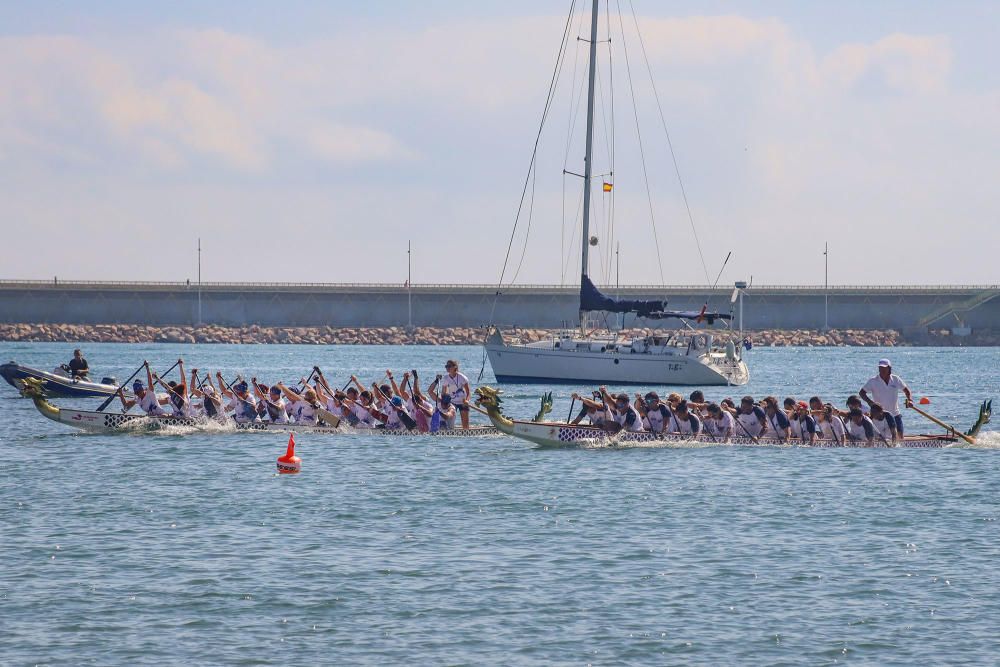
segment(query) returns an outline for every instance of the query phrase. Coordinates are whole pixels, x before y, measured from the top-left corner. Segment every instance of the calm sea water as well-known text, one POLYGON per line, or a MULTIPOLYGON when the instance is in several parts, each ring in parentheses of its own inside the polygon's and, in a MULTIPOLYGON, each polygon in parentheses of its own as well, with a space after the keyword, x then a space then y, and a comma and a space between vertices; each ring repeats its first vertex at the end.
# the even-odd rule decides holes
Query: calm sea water
MULTIPOLYGON (((545 451, 506 437, 443 439, 303 435, 297 439, 305 470, 298 476, 276 476, 275 461, 287 441, 277 434, 83 435, 45 420, 4 384, 0 404, 0 664, 559 664, 994 664, 1000 654, 1000 450, 1000 433, 988 433, 980 448, 951 450, 662 449, 545 451)), ((918 396, 930 396, 934 413, 965 428, 974 421, 980 399, 1000 396, 1000 349, 759 349, 752 352, 753 383, 747 388, 707 390, 710 398, 747 393, 842 398, 858 389, 887 354, 918 396)), ((477 348, 242 346, 92 345, 86 348, 93 372, 126 378, 144 357, 165 370, 180 356, 202 369, 255 372, 263 379, 296 379, 317 362, 331 378, 356 373, 371 380, 416 366, 427 379, 453 356, 474 379, 482 359, 477 348)), ((68 359, 72 345, 0 343, 0 357, 47 369, 68 359)), ((533 415, 542 386, 507 386, 507 413, 533 415)), ((571 387, 556 387, 555 417, 565 418, 571 387)), ((910 431, 923 430, 919 417, 907 414, 910 431)), ((98 401, 62 401, 82 408, 98 401)))

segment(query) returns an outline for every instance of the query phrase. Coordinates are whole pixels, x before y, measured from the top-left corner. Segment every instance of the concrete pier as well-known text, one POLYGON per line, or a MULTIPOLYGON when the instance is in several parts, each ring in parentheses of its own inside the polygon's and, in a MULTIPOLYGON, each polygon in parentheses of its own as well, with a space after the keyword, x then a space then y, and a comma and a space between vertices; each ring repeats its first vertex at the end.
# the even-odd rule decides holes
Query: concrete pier
MULTIPOLYGON (((406 326, 408 313, 408 289, 403 285, 347 284, 207 283, 201 285, 182 283, 24 281, 0 281, 0 323, 28 323, 191 325, 200 323, 222 325, 369 327, 406 326)), ((972 285, 964 286, 835 286, 826 290, 821 286, 753 286, 744 293, 744 326, 749 329, 817 329, 824 326, 824 298, 828 298, 830 327, 838 329, 897 329, 912 335, 930 329, 1000 329, 1000 285, 972 285)), ((414 327, 473 327, 489 323, 550 328, 576 324, 579 288, 542 285, 507 286, 496 299, 496 285, 414 285, 410 291, 414 327)), ((670 309, 698 309, 707 301, 710 309, 729 313, 732 287, 666 286, 601 287, 607 294, 631 298, 668 299, 670 309)))

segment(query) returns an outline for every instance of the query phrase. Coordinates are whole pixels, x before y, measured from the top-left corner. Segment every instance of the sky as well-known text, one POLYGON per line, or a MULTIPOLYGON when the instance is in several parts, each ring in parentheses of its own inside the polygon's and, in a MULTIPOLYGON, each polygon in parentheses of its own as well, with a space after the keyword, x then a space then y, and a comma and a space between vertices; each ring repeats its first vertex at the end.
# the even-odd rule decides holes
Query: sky
MULTIPOLYGON (((411 244, 414 283, 497 283, 510 244, 504 282, 574 285, 578 282, 585 106, 581 101, 589 17, 578 2, 570 23, 570 36, 531 173, 529 163, 572 0, 373 2, 0 2, 0 229, 6 250, 0 279, 195 280, 200 237, 203 281, 403 283, 407 277, 407 243, 411 244)), ((825 243, 829 244, 829 282, 840 285, 996 284, 1000 234, 1000 41, 1000 2, 795 2, 602 0, 595 134, 591 274, 601 284, 701 284, 753 279, 754 284, 823 284, 825 243)))

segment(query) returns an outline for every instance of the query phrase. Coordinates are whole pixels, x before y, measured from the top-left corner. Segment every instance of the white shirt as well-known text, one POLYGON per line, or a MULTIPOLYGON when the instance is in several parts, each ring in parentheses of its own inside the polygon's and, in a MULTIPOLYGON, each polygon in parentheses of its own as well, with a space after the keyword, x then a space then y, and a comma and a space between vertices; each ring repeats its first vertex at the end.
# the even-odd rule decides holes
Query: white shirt
POLYGON ((830 417, 830 421, 825 420, 821 422, 817 421, 816 425, 817 429, 817 433, 821 435, 823 439, 833 440, 842 444, 845 438, 845 428, 843 420, 839 417, 835 415, 830 417))
POLYGON ((703 422, 705 430, 712 435, 716 436, 720 436, 729 435, 735 434, 735 422, 733 416, 728 412, 724 410, 719 418, 707 417, 703 422))
POLYGON ((863 389, 870 397, 874 402, 879 404, 889 414, 895 416, 899 416, 898 398, 899 392, 907 388, 905 382, 895 374, 891 374, 888 383, 884 382, 881 377, 877 375, 868 380, 864 386, 863 389))
POLYGON ((155 392, 151 390, 146 390, 143 397, 139 398, 137 402, 140 408, 149 416, 157 416, 164 415, 165 413, 160 405, 155 392))
POLYGON ((462 404, 467 396, 465 388, 469 383, 468 377, 458 371, 453 379, 449 374, 443 375, 441 382, 442 393, 446 392, 451 395, 453 404, 462 404))

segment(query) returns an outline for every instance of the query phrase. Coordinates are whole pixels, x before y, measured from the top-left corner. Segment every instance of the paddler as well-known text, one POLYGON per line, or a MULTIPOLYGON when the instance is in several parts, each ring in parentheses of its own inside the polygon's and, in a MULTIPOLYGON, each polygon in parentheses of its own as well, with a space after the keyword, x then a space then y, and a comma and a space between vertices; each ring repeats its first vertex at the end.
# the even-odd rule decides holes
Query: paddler
POLYGON ((592 392, 593 400, 583 398, 582 396, 574 392, 571 396, 572 399, 580 401, 582 405, 581 410, 576 417, 572 420, 571 424, 580 424, 584 418, 588 418, 590 425, 602 427, 609 417, 605 406, 601 400, 600 392, 592 392))
POLYGON ((188 394, 188 387, 186 379, 186 374, 184 370, 183 361, 179 359, 177 363, 181 378, 181 382, 171 381, 165 383, 154 372, 151 377, 168 391, 168 402, 172 409, 172 416, 177 417, 192 418, 196 416, 196 412, 188 394))
POLYGON ((643 424, 646 429, 658 435, 670 430, 670 421, 673 416, 672 410, 661 401, 656 391, 649 391, 643 397, 639 393, 635 394, 636 398, 635 407, 643 419, 643 424))
POLYGON ((870 419, 864 414, 860 408, 854 408, 850 410, 846 424, 847 436, 849 440, 859 442, 863 441, 868 446, 872 446, 874 441, 875 435, 874 427, 870 419))
POLYGON ((210 372, 206 376, 206 381, 203 387, 198 381, 198 369, 193 369, 190 387, 190 392, 192 397, 198 397, 202 398, 202 403, 200 408, 200 412, 209 418, 225 420, 225 415, 221 401, 215 388, 212 384, 210 372))
POLYGON ((748 435, 754 438, 759 437, 764 433, 767 427, 767 418, 763 409, 756 405, 752 396, 747 395, 742 398, 739 408, 735 412, 734 416, 741 426, 738 429, 740 435, 748 435))
POLYGON ((408 408, 416 421, 418 430, 425 433, 430 430, 430 422, 434 413, 434 405, 424 396, 420 390, 417 369, 412 369, 409 375, 404 372, 404 389, 400 393, 407 402, 408 408), (412 377, 412 391, 407 392, 405 388, 408 377, 412 377))
POLYGON ((898 376, 892 373, 891 361, 887 358, 879 359, 877 374, 868 380, 859 393, 861 398, 870 406, 874 403, 878 403, 886 413, 892 416, 895 422, 897 435, 901 438, 904 433, 903 421, 899 408, 898 401, 899 391, 903 392, 905 396, 905 406, 908 408, 912 406, 912 396, 910 390, 904 381, 898 376))
POLYGON ((428 393, 434 400, 436 406, 430 420, 430 432, 436 432, 441 428, 451 429, 455 428, 455 423, 458 413, 453 403, 451 394, 445 390, 439 395, 434 388, 438 383, 437 379, 428 389, 428 393))
POLYGON ((228 389, 220 371, 216 375, 222 394, 231 400, 226 406, 226 410, 232 412, 234 420, 238 423, 248 423, 259 421, 254 400, 249 396, 249 386, 245 380, 239 380, 228 389))
POLYGON ((872 402, 869 416, 876 434, 876 438, 886 443, 896 442, 898 439, 898 434, 894 418, 886 413, 880 404, 872 402))
POLYGON ((670 432, 686 436, 697 437, 702 432, 702 422, 697 416, 690 412, 687 401, 682 399, 673 410, 670 421, 670 432))
POLYGON ((735 423, 733 415, 715 403, 709 403, 706 407, 706 417, 703 421, 704 429, 707 433, 714 437, 726 442, 734 435, 735 423))
POLYGON ((254 389, 254 393, 258 400, 258 414, 263 417, 266 416, 272 423, 279 424, 286 424, 290 422, 286 404, 282 396, 282 390, 276 385, 269 387, 259 384, 256 378, 251 379, 254 389))
POLYGON ((132 386, 136 398, 131 400, 125 398, 123 390, 120 386, 118 392, 125 412, 137 404, 149 416, 166 416, 161 406, 170 402, 167 398, 159 399, 155 392, 155 383, 148 361, 144 361, 148 384, 145 388, 140 380, 136 380, 132 386))
POLYGON ((795 399, 785 399, 793 401, 793 403, 788 412, 789 416, 790 433, 791 437, 799 439, 802 443, 812 444, 815 442, 817 429, 815 420, 810 414, 809 405, 803 401, 794 402, 795 399))
POLYGON ((764 412, 767 423, 767 429, 772 437, 782 441, 787 441, 790 434, 790 424, 787 416, 783 410, 779 408, 777 398, 773 396, 768 396, 763 399, 764 412))
POLYGON ((843 420, 836 414, 832 404, 826 403, 818 413, 815 413, 817 418, 817 429, 824 439, 831 440, 840 445, 844 444, 846 437, 846 429, 843 420))
POLYGON ((613 396, 608 393, 606 387, 603 386, 599 388, 602 399, 606 405, 610 408, 614 422, 629 432, 644 432, 642 417, 630 402, 627 394, 623 393, 613 396))
POLYGON ((280 381, 275 385, 290 403, 292 416, 297 424, 315 425, 317 421, 316 409, 320 407, 315 390, 304 383, 302 387, 289 388, 280 381))

